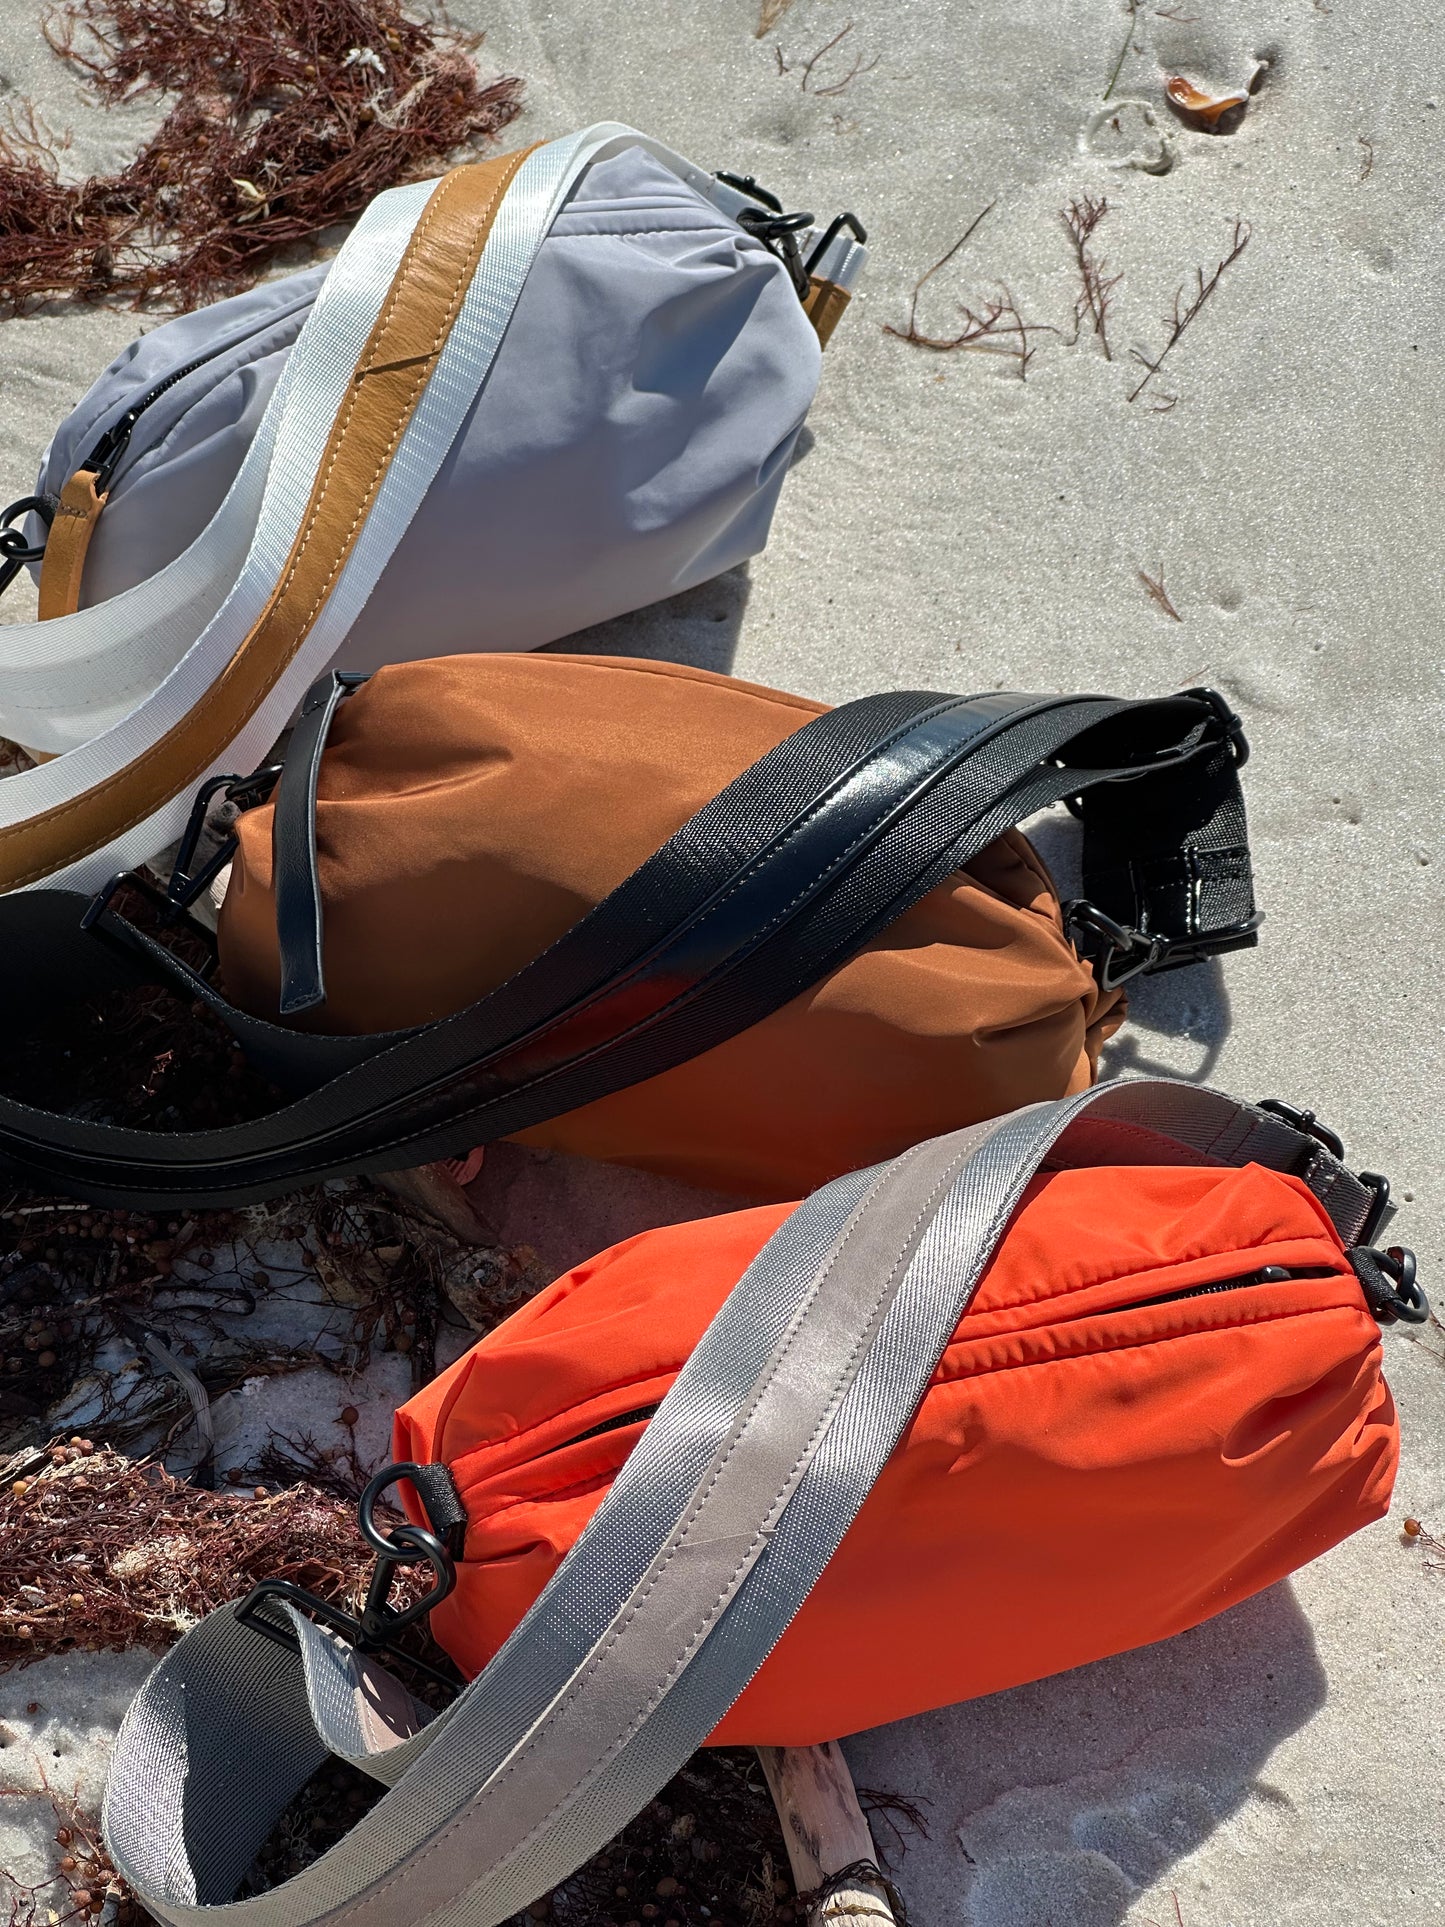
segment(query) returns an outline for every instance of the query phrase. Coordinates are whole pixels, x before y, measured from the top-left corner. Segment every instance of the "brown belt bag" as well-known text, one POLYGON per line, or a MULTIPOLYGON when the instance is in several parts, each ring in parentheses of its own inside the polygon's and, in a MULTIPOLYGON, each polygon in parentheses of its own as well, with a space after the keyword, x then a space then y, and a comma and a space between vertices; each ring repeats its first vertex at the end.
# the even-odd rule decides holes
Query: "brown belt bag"
MULTIPOLYGON (((940 1133, 1090 1084, 1098 1046, 1123 1017, 1119 986, 1130 975, 1254 942, 1256 923, 1237 769, 1246 754, 1237 717, 1210 691, 1153 700, 901 692, 831 708, 718 675, 660 663, 554 655, 456 657, 322 679, 304 705, 274 798, 240 814, 233 841, 200 867, 188 834, 169 893, 180 908, 233 856, 214 983, 190 971, 96 900, 91 953, 183 986, 223 1016, 261 1067, 301 1096, 255 1121, 204 1133, 119 1131, 0 1104, 0 1155, 90 1196, 160 1203, 263 1197, 332 1173, 404 1168, 509 1135, 758 1198, 788 1197, 940 1133), (1062 909, 1045 866, 1012 824, 1064 798, 1083 819, 1085 900, 1062 909)), ((0 974, 55 971, 54 955, 34 930, 0 950, 0 974)), ((0 901, 0 919, 38 916, 37 898, 73 906, 65 893, 30 892, 0 901)), ((227 785, 251 803, 270 775, 227 785)))

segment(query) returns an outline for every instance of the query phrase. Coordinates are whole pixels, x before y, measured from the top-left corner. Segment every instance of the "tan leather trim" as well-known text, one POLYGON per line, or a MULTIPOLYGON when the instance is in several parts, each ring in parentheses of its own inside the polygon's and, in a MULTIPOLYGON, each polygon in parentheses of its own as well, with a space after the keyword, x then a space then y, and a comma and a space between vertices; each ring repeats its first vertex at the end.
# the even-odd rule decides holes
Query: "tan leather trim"
POLYGON ((0 829, 0 891, 16 890, 106 846, 195 783, 260 706, 299 648, 339 577, 462 304, 499 205, 528 150, 451 171, 432 195, 397 270, 386 302, 357 363, 351 386, 334 423, 295 543, 268 604, 215 683, 174 728, 125 768, 73 799, 24 823, 0 829))
POLYGON ((834 283, 815 276, 811 281, 810 293, 803 302, 804 309, 812 323, 821 345, 826 346, 851 297, 848 290, 834 283))
POLYGON ((41 566, 38 613, 42 622, 74 613, 78 610, 83 569, 91 537, 107 498, 107 493, 96 494, 94 472, 81 468, 65 482, 47 539, 41 566))

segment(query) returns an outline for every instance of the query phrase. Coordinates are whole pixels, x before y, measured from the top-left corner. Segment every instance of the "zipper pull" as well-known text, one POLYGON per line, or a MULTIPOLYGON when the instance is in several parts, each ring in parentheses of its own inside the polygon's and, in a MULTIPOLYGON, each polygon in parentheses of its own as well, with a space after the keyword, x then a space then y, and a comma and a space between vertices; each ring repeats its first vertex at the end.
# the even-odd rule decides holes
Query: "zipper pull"
POLYGON ((110 428, 85 459, 81 466, 93 473, 95 493, 99 496, 105 493, 126 449, 142 408, 138 407, 127 412, 110 428))

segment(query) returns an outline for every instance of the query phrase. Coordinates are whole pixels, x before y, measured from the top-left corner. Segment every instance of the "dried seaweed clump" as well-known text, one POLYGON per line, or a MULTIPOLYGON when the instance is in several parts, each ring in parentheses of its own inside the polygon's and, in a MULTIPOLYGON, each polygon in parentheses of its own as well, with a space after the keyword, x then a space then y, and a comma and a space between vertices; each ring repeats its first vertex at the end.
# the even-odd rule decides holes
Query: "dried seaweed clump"
POLYGON ((0 129, 0 304, 11 310, 57 295, 89 300, 120 296, 190 308, 250 280, 279 253, 358 213, 382 189, 437 171, 459 147, 493 139, 520 111, 522 84, 515 76, 482 81, 470 57, 480 39, 406 14, 396 0, 71 0, 45 26, 50 45, 84 76, 102 104, 163 92, 175 98, 159 130, 122 171, 72 184, 61 179, 63 144, 27 106, 0 129))
POLYGON ((137 1646, 165 1647, 205 1614, 244 1595, 263 1577, 286 1578, 323 1597, 359 1605, 375 1557, 360 1536, 352 1507, 305 1484, 257 1496, 202 1491, 174 1478, 157 1465, 136 1461, 78 1439, 0 1465, 0 1668, 74 1648, 121 1651, 137 1646))

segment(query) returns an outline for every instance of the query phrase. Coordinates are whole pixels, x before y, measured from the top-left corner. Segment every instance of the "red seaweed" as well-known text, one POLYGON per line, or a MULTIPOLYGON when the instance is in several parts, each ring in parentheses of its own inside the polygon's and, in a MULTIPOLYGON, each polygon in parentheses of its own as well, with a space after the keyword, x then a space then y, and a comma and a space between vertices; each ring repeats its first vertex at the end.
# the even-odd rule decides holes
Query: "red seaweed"
POLYGON ((159 129, 120 172, 72 183, 61 176, 65 142, 26 104, 0 130, 0 307, 11 313, 57 297, 191 308, 252 280, 281 254, 358 215, 378 191, 440 170, 458 150, 491 141, 520 113, 522 82, 514 76, 482 80, 471 58, 480 39, 454 31, 443 16, 418 21, 393 0, 71 0, 45 24, 49 43, 107 106, 162 92, 174 98, 159 129))

